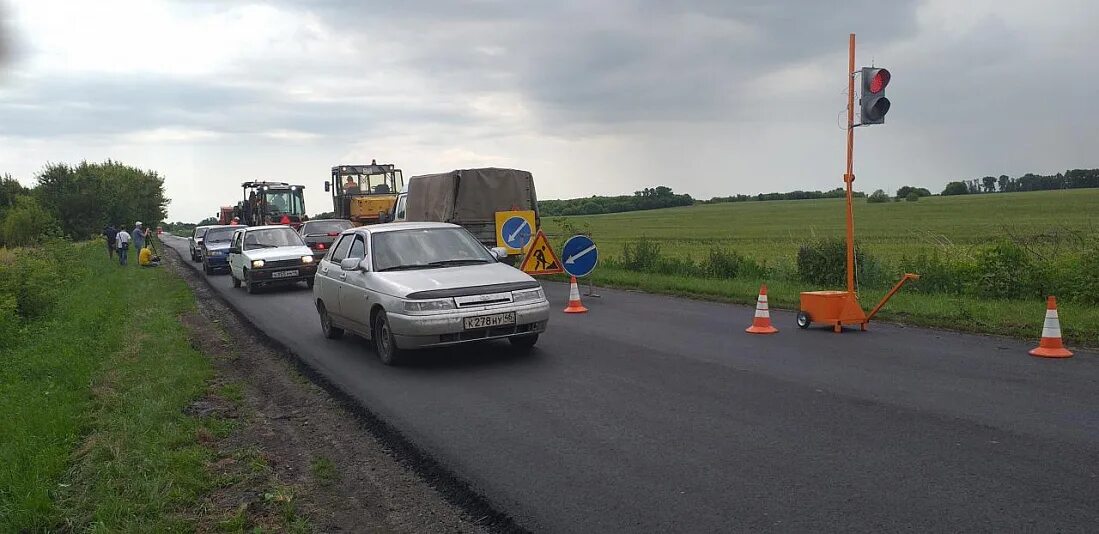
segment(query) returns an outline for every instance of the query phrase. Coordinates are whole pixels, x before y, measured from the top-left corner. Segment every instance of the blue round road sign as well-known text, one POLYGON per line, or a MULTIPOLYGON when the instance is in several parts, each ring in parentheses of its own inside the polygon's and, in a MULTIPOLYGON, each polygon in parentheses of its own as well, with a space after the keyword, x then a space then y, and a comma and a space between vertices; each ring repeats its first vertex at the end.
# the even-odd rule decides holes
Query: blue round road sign
POLYGON ((517 215, 506 220, 501 227, 501 233, 506 244, 513 249, 522 249, 528 244, 532 237, 532 230, 526 219, 517 215))
POLYGON ((561 258, 564 270, 572 276, 581 277, 589 275, 594 269, 598 262, 598 252, 595 244, 589 237, 582 235, 574 235, 567 240, 562 249, 561 258))

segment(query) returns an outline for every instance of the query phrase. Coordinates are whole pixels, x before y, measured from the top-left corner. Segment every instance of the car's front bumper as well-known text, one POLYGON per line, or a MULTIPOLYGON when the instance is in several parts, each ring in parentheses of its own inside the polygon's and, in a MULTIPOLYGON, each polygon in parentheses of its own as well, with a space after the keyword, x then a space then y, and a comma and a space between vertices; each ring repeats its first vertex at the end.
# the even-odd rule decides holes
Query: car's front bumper
POLYGON ((228 269, 229 266, 228 261, 228 256, 223 254, 218 255, 212 254, 203 254, 200 250, 199 254, 202 259, 209 267, 211 269, 217 270, 222 269, 228 269))
POLYGON ((387 311, 387 316, 398 347, 404 349, 413 349, 451 345, 468 342, 537 334, 544 332, 549 318, 549 303, 545 300, 508 306, 457 310, 441 314, 419 315, 406 315, 387 311), (464 326, 464 318, 510 312, 516 312, 516 323, 512 325, 466 330, 464 326))
POLYGON ((264 283, 268 283, 297 282, 312 279, 316 273, 317 263, 311 263, 294 266, 285 266, 269 268, 249 269, 248 273, 252 281, 264 283), (294 270, 298 271, 298 275, 285 277, 275 277, 273 273, 292 271, 294 270))

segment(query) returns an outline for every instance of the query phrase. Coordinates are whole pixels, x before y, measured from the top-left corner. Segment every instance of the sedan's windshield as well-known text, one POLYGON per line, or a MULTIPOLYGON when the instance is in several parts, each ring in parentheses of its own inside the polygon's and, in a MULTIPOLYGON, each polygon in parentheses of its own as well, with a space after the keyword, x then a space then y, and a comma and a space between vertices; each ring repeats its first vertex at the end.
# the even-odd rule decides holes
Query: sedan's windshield
POLYGON ((239 228, 229 227, 223 228, 215 228, 209 229, 203 237, 203 241, 207 243, 229 242, 232 238, 233 233, 239 228))
POLYGON ((291 229, 287 228, 282 228, 264 229, 248 231, 244 238, 244 250, 248 250, 289 246, 304 246, 304 243, 299 235, 291 229))
POLYGON ((467 264, 487 263, 495 261, 486 248, 463 228, 425 228, 372 233, 372 246, 374 269, 379 271, 457 266, 467 264))
POLYGON ((316 221, 305 223, 302 230, 302 234, 307 236, 324 235, 331 233, 337 234, 351 227, 353 224, 349 221, 316 221))

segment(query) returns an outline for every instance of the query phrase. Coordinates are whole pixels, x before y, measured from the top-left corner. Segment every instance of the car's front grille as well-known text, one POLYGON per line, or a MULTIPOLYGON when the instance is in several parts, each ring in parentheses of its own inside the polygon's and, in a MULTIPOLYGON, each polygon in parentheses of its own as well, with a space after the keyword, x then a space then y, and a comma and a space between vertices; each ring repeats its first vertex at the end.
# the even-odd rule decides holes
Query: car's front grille
POLYGON ((302 262, 300 258, 293 258, 295 259, 283 260, 264 260, 264 268, 275 268, 286 267, 301 266, 302 262))
POLYGON ((462 296, 453 297, 459 308, 468 307, 473 307, 512 302, 512 296, 510 292, 508 293, 502 293, 462 296))

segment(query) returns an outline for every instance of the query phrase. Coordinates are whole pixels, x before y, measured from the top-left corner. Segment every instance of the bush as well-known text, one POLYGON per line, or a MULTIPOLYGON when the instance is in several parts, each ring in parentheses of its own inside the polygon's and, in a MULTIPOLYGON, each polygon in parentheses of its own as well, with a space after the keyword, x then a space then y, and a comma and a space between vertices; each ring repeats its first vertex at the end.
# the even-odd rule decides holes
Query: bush
POLYGON ((976 267, 979 275, 976 281, 976 292, 978 296, 986 298, 1026 298, 1041 294, 1034 276, 1035 268, 1026 251, 1016 243, 1005 239, 997 242, 991 247, 978 252, 976 267))
MULTIPOLYGON (((798 275, 802 280, 822 286, 841 287, 846 286, 846 240, 838 238, 823 239, 814 243, 801 245, 798 251, 796 261, 798 275)), ((887 276, 882 264, 870 255, 865 253, 856 245, 855 256, 857 281, 862 286, 877 287, 887 283, 887 276)))
POLYGON ((633 271, 650 272, 655 272, 655 268, 660 262, 660 244, 647 238, 641 238, 632 243, 628 242, 624 244, 622 256, 622 264, 623 268, 633 271))
POLYGON ((714 248, 709 249, 709 254, 702 267, 707 276, 715 278, 735 278, 739 276, 750 277, 759 277, 763 275, 764 268, 748 258, 733 250, 714 248))
POLYGON ((890 201, 890 196, 880 189, 875 191, 867 197, 867 203, 885 203, 890 201))
POLYGON ((2 222, 0 222, 0 244, 11 247, 36 245, 45 237, 51 235, 57 235, 60 231, 56 222, 45 209, 40 206, 31 196, 17 197, 15 207, 7 211, 2 222))
POLYGON ((0 349, 13 347, 17 341, 20 323, 17 313, 17 303, 15 298, 11 295, 0 293, 0 349))
POLYGON ((1099 240, 1086 245, 1079 254, 1060 262, 1055 271, 1056 288, 1043 287, 1050 293, 1077 302, 1088 304, 1099 304, 1099 240))
POLYGON ((61 284, 63 280, 57 262, 52 255, 44 253, 42 249, 19 249, 13 252, 11 260, 0 263, 0 298, 8 297, 14 300, 17 315, 26 320, 36 319, 44 316, 52 311, 59 299, 61 284))
POLYGON ((967 292, 976 285, 977 269, 974 263, 965 259, 967 255, 957 252, 941 255, 936 251, 930 255, 921 254, 912 260, 902 257, 901 266, 905 272, 919 273, 920 279, 910 284, 913 291, 933 293, 962 294, 967 292))
POLYGON ((910 192, 905 196, 905 200, 909 202, 914 202, 919 200, 920 196, 919 194, 914 191, 911 192, 910 192))

